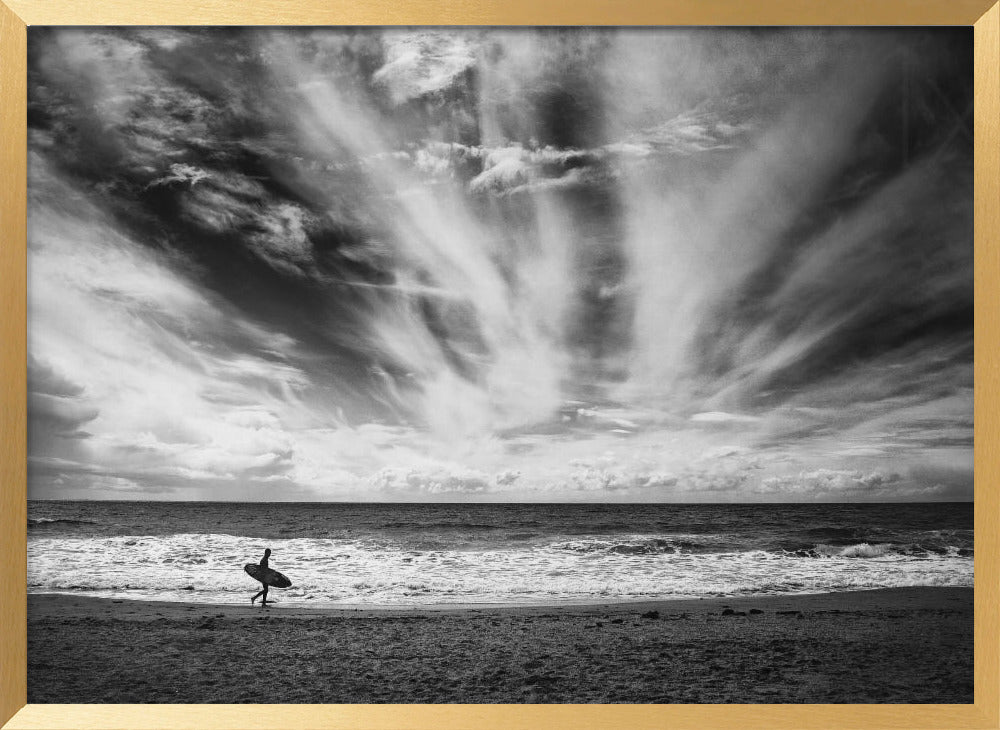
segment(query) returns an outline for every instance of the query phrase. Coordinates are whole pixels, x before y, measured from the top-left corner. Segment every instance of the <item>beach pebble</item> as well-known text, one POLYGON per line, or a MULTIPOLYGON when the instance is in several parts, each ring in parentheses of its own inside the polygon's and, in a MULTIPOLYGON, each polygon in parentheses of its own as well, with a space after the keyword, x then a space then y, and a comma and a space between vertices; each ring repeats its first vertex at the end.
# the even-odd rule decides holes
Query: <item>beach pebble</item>
POLYGON ((659 611, 653 610, 641 614, 641 617, 645 619, 658 619, 660 616, 659 611))

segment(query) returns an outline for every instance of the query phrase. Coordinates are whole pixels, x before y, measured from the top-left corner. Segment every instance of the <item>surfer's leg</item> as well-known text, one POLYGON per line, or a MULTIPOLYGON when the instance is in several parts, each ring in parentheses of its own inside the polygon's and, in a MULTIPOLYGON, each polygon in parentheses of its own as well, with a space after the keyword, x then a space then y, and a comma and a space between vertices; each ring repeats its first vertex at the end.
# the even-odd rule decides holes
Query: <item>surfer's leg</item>
POLYGON ((262 591, 263 594, 262 599, 262 607, 266 607, 267 596, 268 592, 268 587, 269 586, 265 585, 262 591))
POLYGON ((266 590, 261 590, 263 591, 260 591, 251 598, 251 604, 255 603, 256 598, 260 597, 262 595, 266 595, 266 590))

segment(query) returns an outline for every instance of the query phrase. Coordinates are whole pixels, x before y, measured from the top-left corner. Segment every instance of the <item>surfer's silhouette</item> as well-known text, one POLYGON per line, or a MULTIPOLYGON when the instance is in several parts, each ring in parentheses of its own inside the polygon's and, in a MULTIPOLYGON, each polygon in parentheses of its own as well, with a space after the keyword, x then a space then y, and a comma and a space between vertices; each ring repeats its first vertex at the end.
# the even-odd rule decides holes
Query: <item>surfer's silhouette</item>
MULTIPOLYGON (((261 581, 263 588, 251 598, 252 606, 258 597, 261 597, 262 603, 262 608, 266 608, 268 589, 268 583, 261 581)), ((264 555, 259 562, 259 565, 264 568, 269 568, 269 557, 271 553, 271 548, 266 548, 264 555)))
POLYGON ((267 601, 268 591, 270 587, 281 589, 292 587, 292 583, 287 577, 269 567, 269 557, 272 551, 269 547, 265 552, 259 564, 251 563, 244 565, 244 571, 253 578, 262 584, 262 590, 251 598, 252 606, 258 597, 262 597, 262 608, 267 608, 267 601))

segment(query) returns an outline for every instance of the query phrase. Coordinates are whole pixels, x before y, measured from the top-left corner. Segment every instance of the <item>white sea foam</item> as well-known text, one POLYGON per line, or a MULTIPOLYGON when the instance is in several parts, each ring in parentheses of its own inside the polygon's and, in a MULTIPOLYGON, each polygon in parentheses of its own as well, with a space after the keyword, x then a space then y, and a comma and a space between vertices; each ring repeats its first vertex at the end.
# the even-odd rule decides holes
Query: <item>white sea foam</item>
POLYGON ((843 557, 860 557, 864 558, 879 557, 893 552, 893 545, 889 544, 881 544, 871 545, 867 543, 863 543, 841 548, 837 554, 843 557))
POLYGON ((665 551, 619 553, 607 550, 573 550, 564 542, 481 550, 409 550, 370 541, 302 538, 264 542, 259 539, 216 534, 183 534, 158 537, 133 536, 54 538, 30 538, 28 544, 29 592, 69 592, 105 596, 220 603, 242 603, 260 586, 241 570, 244 563, 256 562, 265 547, 272 547, 271 566, 291 577, 293 587, 273 594, 279 600, 300 605, 355 604, 378 606, 455 603, 523 603, 839 591, 886 587, 932 585, 973 586, 973 558, 954 555, 913 556, 894 552, 880 545, 854 545, 820 558, 763 551, 688 553, 665 551))

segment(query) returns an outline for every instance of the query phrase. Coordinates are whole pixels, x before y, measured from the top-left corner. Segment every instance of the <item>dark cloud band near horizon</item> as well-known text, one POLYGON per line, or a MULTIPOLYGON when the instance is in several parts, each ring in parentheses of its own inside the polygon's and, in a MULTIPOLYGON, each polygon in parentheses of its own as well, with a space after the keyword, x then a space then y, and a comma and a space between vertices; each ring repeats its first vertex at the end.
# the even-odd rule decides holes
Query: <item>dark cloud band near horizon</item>
POLYGON ((32 28, 29 33, 29 495, 36 498, 598 501, 956 500, 972 498, 972 39, 970 29, 454 29, 32 28))

